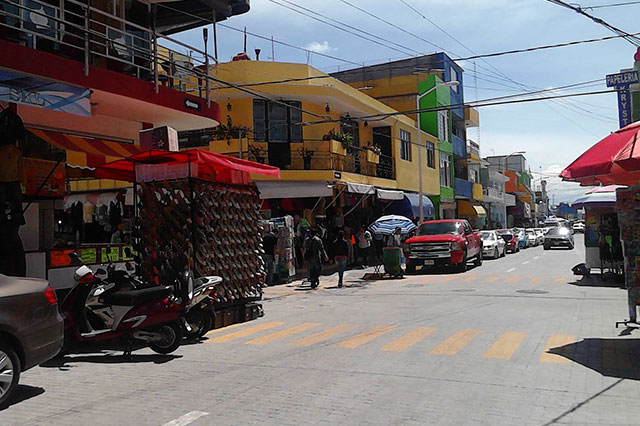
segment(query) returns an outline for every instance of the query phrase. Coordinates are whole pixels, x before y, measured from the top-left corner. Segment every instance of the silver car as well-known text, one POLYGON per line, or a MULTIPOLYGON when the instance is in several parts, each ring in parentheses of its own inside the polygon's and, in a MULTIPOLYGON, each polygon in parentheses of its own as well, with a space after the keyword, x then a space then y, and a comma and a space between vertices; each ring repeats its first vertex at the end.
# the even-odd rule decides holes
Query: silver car
POLYGON ((486 257, 497 258, 502 257, 506 255, 506 245, 505 240, 496 233, 496 231, 481 231, 483 246, 483 257, 488 258, 486 257))
POLYGON ((556 227, 550 229, 545 236, 544 243, 544 250, 547 250, 553 247, 568 247, 571 251, 575 245, 573 236, 571 230, 565 227, 556 227))

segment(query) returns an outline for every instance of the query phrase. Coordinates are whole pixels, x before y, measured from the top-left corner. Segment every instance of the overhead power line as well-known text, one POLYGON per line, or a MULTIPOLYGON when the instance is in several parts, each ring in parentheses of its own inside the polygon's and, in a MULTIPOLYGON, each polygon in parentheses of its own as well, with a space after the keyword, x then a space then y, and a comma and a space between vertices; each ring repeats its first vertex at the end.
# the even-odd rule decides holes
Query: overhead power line
POLYGON ((623 6, 636 5, 640 4, 640 1, 628 1, 630 2, 625 2, 609 4, 602 5, 590 6, 581 7, 581 9, 586 10, 598 9, 603 8, 616 7, 623 6))
POLYGON ((603 26, 611 31, 617 34, 621 35, 628 41, 635 46, 640 46, 640 39, 630 34, 623 30, 612 25, 600 18, 594 16, 586 12, 579 6, 569 4, 561 0, 546 0, 546 1, 566 8, 574 11, 579 14, 584 16, 590 19, 596 23, 603 26))

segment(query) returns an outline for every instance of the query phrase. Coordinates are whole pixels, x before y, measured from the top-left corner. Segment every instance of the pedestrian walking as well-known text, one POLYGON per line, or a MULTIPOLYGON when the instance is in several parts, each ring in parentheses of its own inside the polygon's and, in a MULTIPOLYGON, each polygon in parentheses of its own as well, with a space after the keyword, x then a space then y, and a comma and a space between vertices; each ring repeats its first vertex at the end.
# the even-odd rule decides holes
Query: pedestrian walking
POLYGON ((388 239, 387 240, 387 246, 390 247, 402 247, 402 231, 401 227, 396 227, 393 234, 389 235, 388 239))
POLYGON ((349 242, 345 238, 345 234, 343 230, 339 230, 336 239, 333 243, 332 247, 332 251, 334 256, 334 260, 338 268, 338 287, 343 287, 343 278, 346 268, 348 260, 349 248, 349 242))
POLYGON ((307 263, 309 271, 309 278, 313 289, 317 288, 319 284, 319 277, 321 272, 323 260, 328 262, 328 258, 324 246, 315 229, 311 228, 308 236, 305 240, 304 245, 305 259, 307 263))
POLYGON ((362 265, 369 266, 369 260, 370 252, 372 237, 370 232, 363 226, 361 226, 356 236, 359 252, 361 259, 362 265))
POLYGON ((278 242, 278 238, 275 234, 271 228, 271 224, 269 224, 269 228, 263 237, 264 260, 265 264, 266 274, 265 280, 267 286, 272 286, 273 284, 274 264, 275 248, 278 242))

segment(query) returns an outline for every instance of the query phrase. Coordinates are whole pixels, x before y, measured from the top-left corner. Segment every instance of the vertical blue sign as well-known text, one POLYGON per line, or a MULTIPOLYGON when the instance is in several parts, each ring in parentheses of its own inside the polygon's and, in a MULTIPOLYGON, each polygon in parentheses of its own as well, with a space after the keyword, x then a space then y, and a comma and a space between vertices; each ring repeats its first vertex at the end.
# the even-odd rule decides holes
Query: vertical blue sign
POLYGON ((631 124, 632 118, 630 96, 630 91, 627 89, 618 90, 618 97, 619 119, 619 123, 621 128, 631 124))

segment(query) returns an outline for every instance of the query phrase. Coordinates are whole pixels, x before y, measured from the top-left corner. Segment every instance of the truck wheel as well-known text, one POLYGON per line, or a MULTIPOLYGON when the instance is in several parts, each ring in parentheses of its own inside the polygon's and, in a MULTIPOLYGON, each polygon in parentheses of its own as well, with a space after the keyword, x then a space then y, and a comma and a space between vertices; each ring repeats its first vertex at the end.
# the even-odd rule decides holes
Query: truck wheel
POLYGON ((0 408, 4 408, 14 392, 18 385, 21 369, 20 360, 12 347, 4 342, 0 342, 0 375, 4 379, 0 381, 0 408))
POLYGON ((474 261, 474 266, 478 267, 482 265, 483 261, 483 255, 481 250, 476 257, 474 261))
POLYGON ((410 263, 406 265, 406 273, 409 274, 414 274, 416 271, 416 265, 410 263))
POLYGON ((458 272, 459 272, 463 273, 467 271, 467 253, 466 250, 463 254, 463 257, 462 262, 454 266, 454 269, 458 272))
POLYGON ((158 342, 152 342, 149 346, 154 351, 161 354, 168 354, 176 350, 180 346, 183 335, 183 328, 179 325, 175 323, 170 323, 159 326, 158 331, 162 335, 162 339, 158 342))

